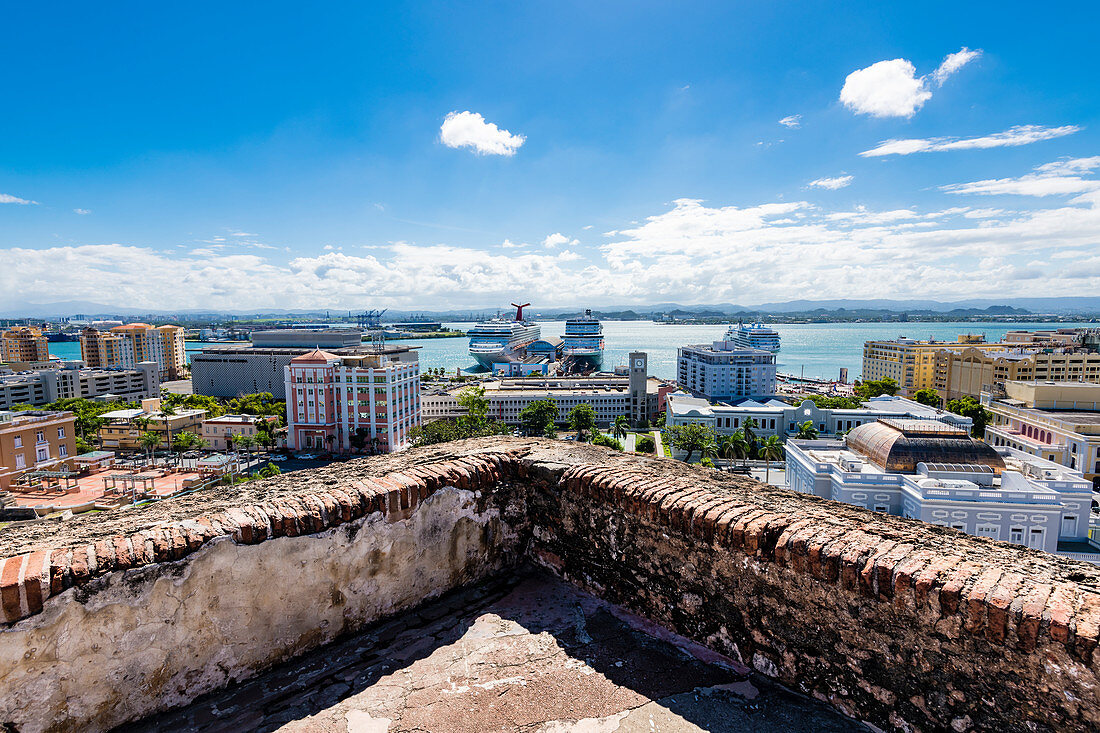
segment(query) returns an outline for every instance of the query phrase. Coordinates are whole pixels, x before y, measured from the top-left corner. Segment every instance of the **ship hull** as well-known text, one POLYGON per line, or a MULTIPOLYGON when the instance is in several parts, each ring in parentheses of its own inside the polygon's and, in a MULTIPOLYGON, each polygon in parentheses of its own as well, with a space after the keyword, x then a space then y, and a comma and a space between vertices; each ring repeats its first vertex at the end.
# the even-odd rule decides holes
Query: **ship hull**
POLYGON ((603 352, 569 353, 567 352, 563 354, 563 360, 567 360, 570 363, 572 371, 579 372, 598 371, 602 369, 603 363, 603 352))
POLYGON ((519 360, 515 352, 508 352, 502 351, 489 353, 481 352, 470 352, 470 355, 478 364, 486 369, 492 369, 492 365, 503 363, 513 363, 519 360))

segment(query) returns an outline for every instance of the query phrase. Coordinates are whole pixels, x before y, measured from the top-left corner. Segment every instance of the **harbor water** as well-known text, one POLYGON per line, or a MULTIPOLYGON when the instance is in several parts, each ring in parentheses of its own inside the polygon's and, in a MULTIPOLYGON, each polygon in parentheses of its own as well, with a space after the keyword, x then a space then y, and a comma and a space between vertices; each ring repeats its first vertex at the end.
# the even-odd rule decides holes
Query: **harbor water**
MULTIPOLYGON (((781 334, 782 347, 778 354, 779 371, 797 376, 833 380, 838 379, 840 368, 847 368, 851 381, 861 374, 863 343, 868 340, 892 339, 902 336, 918 339, 953 341, 961 334, 983 334, 988 341, 997 341, 1009 330, 1039 330, 1097 325, 1087 324, 1013 323, 1009 324, 917 322, 893 323, 769 324, 781 334)), ((635 350, 648 352, 650 373, 661 378, 674 379, 677 348, 686 344, 708 343, 722 338, 726 330, 725 325, 665 325, 647 321, 603 321, 606 349, 603 363, 605 371, 626 363, 628 353, 635 350)), ((458 368, 475 372, 476 364, 467 351, 468 343, 466 338, 390 340, 418 347, 422 370, 441 367, 451 372, 458 368)), ((50 353, 62 359, 80 359, 79 342, 50 342, 50 353)), ((540 321, 542 336, 560 336, 565 330, 565 321, 540 321)), ((187 342, 189 355, 212 343, 187 342)), ((472 323, 448 323, 447 326, 465 331, 472 323)))

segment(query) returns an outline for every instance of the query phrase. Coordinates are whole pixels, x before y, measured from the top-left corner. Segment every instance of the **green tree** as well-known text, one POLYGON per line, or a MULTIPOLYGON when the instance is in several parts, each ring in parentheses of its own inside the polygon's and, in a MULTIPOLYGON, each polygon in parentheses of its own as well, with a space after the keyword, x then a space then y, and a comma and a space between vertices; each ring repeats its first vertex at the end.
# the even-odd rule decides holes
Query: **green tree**
POLYGON ((153 455, 155 450, 162 442, 160 435, 155 432, 147 431, 140 434, 138 442, 146 451, 151 463, 153 455))
POLYGON ((993 414, 982 406, 979 401, 970 396, 959 399, 948 400, 946 407, 948 411, 962 416, 971 418, 973 422, 971 434, 975 437, 984 437, 985 428, 989 421, 993 418, 993 414))
POLYGON ((772 435, 767 437, 763 442, 760 449, 760 453, 766 462, 766 483, 770 483, 770 463, 774 460, 778 461, 782 459, 785 453, 785 449, 781 440, 776 436, 772 435))
POLYGON ((646 434, 638 437, 635 443, 635 451, 639 453, 655 453, 655 442, 651 435, 646 434))
POLYGON ((895 395, 899 387, 897 381, 889 377, 885 377, 880 380, 865 380, 855 386, 855 391, 858 396, 864 400, 883 395, 895 395))
POLYGON ((559 409, 555 400, 551 398, 547 400, 540 400, 532 401, 519 412, 520 430, 524 435, 531 436, 553 437, 556 433, 556 423, 559 413, 559 409))
POLYGON ((82 454, 92 452, 94 449, 92 445, 87 442, 84 438, 78 435, 76 438, 76 448, 78 454, 82 454))
POLYGON ((467 414, 459 418, 460 422, 464 419, 468 422, 475 424, 483 424, 487 419, 489 406, 489 402, 485 397, 485 388, 479 385, 475 385, 462 390, 457 394, 457 401, 460 406, 466 409, 467 414))
POLYGON ((792 405, 799 406, 803 402, 808 400, 820 409, 858 409, 862 407, 862 401, 856 397, 819 395, 801 395, 793 397, 788 400, 792 405))
POLYGON ((468 438, 507 434, 511 432, 510 427, 502 422, 489 420, 479 425, 466 421, 446 419, 429 422, 415 427, 410 431, 410 437, 413 443, 418 446, 438 444, 468 438))
POLYGON ((675 425, 667 428, 668 442, 670 446, 685 452, 684 462, 689 462, 693 454, 697 451, 701 451, 708 442, 714 440, 714 432, 711 427, 698 423, 691 423, 684 425, 675 425))
POLYGON ((720 455, 721 447, 717 435, 712 432, 711 436, 704 442, 700 448, 701 457, 704 462, 711 467, 714 467, 713 459, 720 455))
POLYGON ((740 428, 745 440, 751 449, 756 446, 757 436, 755 430, 760 426, 754 418, 750 417, 745 419, 740 428))
POLYGON ((819 431, 811 420, 807 420, 798 425, 798 428, 796 436, 798 439, 813 440, 819 436, 819 431))
POLYGON ((594 445, 602 446, 612 448, 621 451, 623 450, 623 444, 617 439, 598 432, 594 437, 592 441, 594 445))
POLYGON ((919 390, 913 395, 913 399, 917 402, 926 405, 939 408, 941 404, 941 400, 937 392, 932 389, 925 388, 919 390))
POLYGON ((595 411, 589 403, 581 403, 572 408, 568 415, 568 421, 571 428, 577 432, 578 440, 588 440, 590 434, 596 431, 596 415, 595 411))
POLYGON ((727 459, 747 459, 750 447, 742 431, 739 429, 730 435, 723 438, 720 442, 720 455, 727 459))
POLYGON ((615 438, 620 440, 625 439, 629 429, 630 424, 628 418, 624 415, 619 415, 614 418, 612 425, 612 433, 615 438))
POLYGON ((183 453, 197 448, 202 441, 200 437, 194 433, 189 431, 181 431, 175 438, 173 449, 178 453, 183 453))

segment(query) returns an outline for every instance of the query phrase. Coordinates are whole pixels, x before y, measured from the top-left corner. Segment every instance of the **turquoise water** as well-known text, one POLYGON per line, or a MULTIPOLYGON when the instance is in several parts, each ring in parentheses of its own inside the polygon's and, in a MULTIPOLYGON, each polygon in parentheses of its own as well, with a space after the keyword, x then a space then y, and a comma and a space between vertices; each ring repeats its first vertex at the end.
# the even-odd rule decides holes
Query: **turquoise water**
MULTIPOLYGON (((991 341, 999 340, 1008 330, 1033 330, 1091 324, 1061 324, 1019 323, 1009 324, 908 322, 904 323, 787 324, 772 325, 781 334, 782 348, 778 355, 779 371, 799 375, 803 369, 806 377, 838 379, 840 367, 848 367, 850 380, 860 375, 863 341, 895 338, 900 335, 922 339, 954 340, 959 334, 982 333, 991 341)), ((646 321, 604 321, 606 348, 604 366, 607 370, 624 363, 630 350, 646 351, 649 355, 650 373, 661 378, 674 379, 677 348, 685 344, 705 343, 722 338, 726 328, 720 325, 662 325, 646 321)), ((418 346, 422 368, 474 369, 475 365, 467 352, 467 340, 462 338, 395 341, 418 346)), ((50 353, 63 359, 80 359, 80 350, 78 342, 50 343, 50 353)), ((545 321, 541 323, 543 336, 564 334, 565 323, 561 321, 545 321)), ((206 343, 187 342, 188 352, 200 350, 206 343)), ((445 325, 466 330, 472 323, 452 323, 445 325)))
MULTIPOLYGON (((1052 324, 1030 323, 1002 324, 968 323, 909 323, 777 324, 771 326, 781 334, 782 347, 778 355, 779 371, 799 375, 804 367, 805 376, 837 380, 840 367, 848 367, 850 380, 861 373, 863 341, 895 338, 900 335, 922 339, 954 340, 959 334, 982 333, 991 341, 999 340, 1007 331, 1045 329, 1090 324, 1052 324)), ((628 353, 635 350, 648 352, 650 373, 661 378, 674 379, 677 348, 685 344, 706 343, 722 338, 727 327, 719 325, 662 325, 646 321, 605 321, 605 370, 626 363, 628 353)), ((467 354, 466 339, 438 339, 434 340, 411 340, 402 342, 420 346, 421 368, 472 369, 474 364, 467 354)), ((564 334, 565 322, 543 321, 541 325, 543 336, 564 334)), ((457 323, 448 326, 464 329, 472 324, 457 323)))

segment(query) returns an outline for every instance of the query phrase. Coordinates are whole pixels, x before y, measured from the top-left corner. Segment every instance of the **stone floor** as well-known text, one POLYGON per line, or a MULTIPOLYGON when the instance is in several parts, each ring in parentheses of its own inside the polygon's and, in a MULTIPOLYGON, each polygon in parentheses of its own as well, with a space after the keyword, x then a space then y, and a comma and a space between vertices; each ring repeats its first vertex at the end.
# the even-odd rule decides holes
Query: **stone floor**
POLYGON ((658 733, 662 731, 867 731, 865 727, 816 702, 750 675, 747 669, 548 576, 536 574, 465 589, 276 668, 255 679, 200 699, 191 705, 121 729, 128 731, 262 731, 348 733, 385 733, 389 731, 528 731, 532 733, 658 733))

